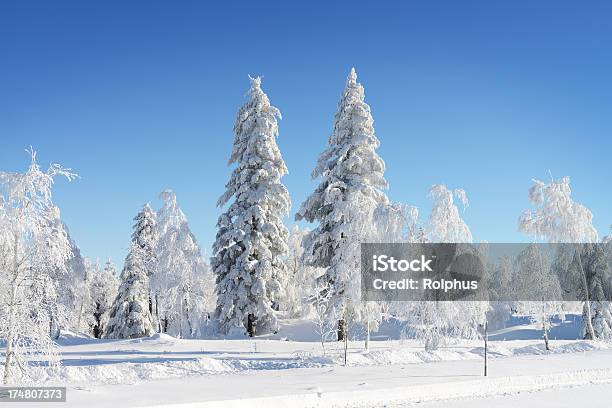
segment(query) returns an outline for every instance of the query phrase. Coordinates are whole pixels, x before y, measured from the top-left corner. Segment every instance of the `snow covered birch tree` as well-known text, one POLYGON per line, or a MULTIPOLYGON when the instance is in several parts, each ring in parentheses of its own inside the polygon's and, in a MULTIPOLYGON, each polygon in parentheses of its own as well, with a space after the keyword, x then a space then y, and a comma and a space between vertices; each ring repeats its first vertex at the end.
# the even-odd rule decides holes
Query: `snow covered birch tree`
POLYGON ((60 365, 50 333, 53 316, 61 306, 57 301, 57 289, 51 275, 59 270, 65 270, 66 262, 71 253, 68 237, 59 218, 59 210, 52 202, 52 189, 55 176, 64 176, 71 181, 77 175, 53 163, 46 172, 42 171, 36 161, 36 153, 30 149, 31 163, 26 173, 0 173, 0 340, 5 346, 2 364, 2 379, 4 384, 18 381, 23 383, 28 381, 37 367, 36 363, 29 361, 29 356, 36 356, 36 360, 44 360, 49 367, 60 365))
POLYGON ((346 335, 347 319, 352 314, 359 314, 360 305, 360 274, 359 244, 365 241, 372 225, 372 215, 377 206, 388 203, 387 195, 382 191, 388 187, 384 178, 385 164, 376 152, 380 143, 374 132, 373 121, 369 105, 365 102, 364 87, 358 83, 355 70, 351 69, 335 116, 332 134, 329 138, 327 149, 321 153, 312 175, 313 179, 320 178, 320 184, 302 205, 295 219, 318 223, 317 227, 306 236, 303 242, 305 263, 311 266, 325 268, 325 272, 321 279, 329 283, 331 290, 328 311, 336 313, 338 324, 338 341, 344 340, 346 335))
MULTIPOLYGON (((551 243, 566 243, 571 244, 597 242, 598 234, 592 223, 593 216, 590 210, 581 204, 574 201, 571 196, 570 177, 564 177, 556 180, 551 180, 548 184, 542 181, 534 179, 528 195, 530 201, 536 208, 532 210, 524 211, 518 221, 518 230, 531 235, 538 239, 543 239, 551 243)), ((581 258, 582 254, 579 249, 572 250, 571 246, 564 245, 560 247, 556 267, 563 290, 573 291, 576 287, 566 287, 563 283, 574 282, 584 289, 588 288, 587 277, 581 258), (560 258, 568 258, 569 252, 574 254, 573 260, 566 259, 562 263, 560 258)), ((585 337, 592 339, 596 337, 592 326, 592 322, 590 298, 588 290, 583 290, 580 300, 584 302, 585 318, 583 320, 585 337)))
POLYGON ((547 184, 539 180, 533 180, 533 185, 529 190, 528 199, 537 209, 524 211, 520 217, 518 223, 519 231, 532 235, 537 239, 543 239, 552 243, 566 243, 597 242, 598 234, 592 223, 593 216, 590 210, 581 204, 574 201, 571 196, 570 180, 569 176, 556 180, 552 180, 547 184))
POLYGON ((304 250, 302 246, 302 241, 309 231, 298 226, 294 225, 290 230, 288 241, 288 250, 286 263, 287 267, 287 277, 284 284, 284 293, 281 300, 281 309, 287 312, 290 317, 302 317, 306 316, 309 309, 309 298, 315 291, 315 281, 321 271, 309 265, 305 265, 302 261, 304 250))
POLYGON ((551 268, 549 258, 534 244, 530 244, 517 256, 515 269, 521 278, 515 281, 516 296, 520 299, 533 299, 537 301, 519 301, 517 305, 518 311, 530 316, 531 320, 540 325, 542 329, 542 337, 544 341, 546 350, 550 351, 548 332, 551 326, 551 319, 562 311, 561 290, 558 278, 551 268))
MULTIPOLYGON (((410 318, 413 322, 412 326, 413 334, 424 341, 426 350, 436 350, 447 338, 454 337, 475 338, 478 334, 478 325, 483 324, 486 319, 486 312, 488 308, 488 302, 478 301, 445 302, 437 299, 430 299, 415 303, 415 308, 412 312, 410 318)), ((467 194, 461 189, 450 190, 445 185, 437 184, 429 188, 428 195, 434 202, 432 209, 427 221, 425 231, 425 241, 437 243, 471 243, 473 238, 470 229, 461 217, 454 199, 458 199, 465 208, 468 204, 467 194)))
POLYGON ((588 243, 575 252, 573 260, 570 266, 571 273, 583 277, 578 287, 579 300, 583 301, 583 326, 582 331, 585 339, 591 339, 608 340, 612 339, 612 311, 606 295, 610 281, 610 271, 605 252, 605 244, 599 243, 588 243))
POLYGON ((472 234, 468 227, 459 214, 459 210, 454 202, 454 198, 459 199, 464 207, 467 207, 468 203, 467 195, 463 189, 449 190, 445 185, 435 184, 429 190, 428 195, 434 202, 433 207, 428 219, 427 228, 427 237, 430 242, 447 243, 467 243, 472 242, 472 234))
POLYGON ((229 164, 235 167, 226 186, 226 190, 217 203, 222 206, 233 200, 227 209, 219 218, 217 224, 218 230, 211 260, 211 266, 216 276, 217 307, 216 312, 221 332, 227 333, 233 328, 246 327, 249 336, 255 336, 257 332, 277 331, 277 320, 274 308, 282 289, 277 279, 286 273, 284 259, 286 255, 288 231, 281 220, 290 210, 290 198, 287 190, 280 180, 288 172, 277 145, 279 110, 271 105, 267 95, 261 90, 261 78, 252 78, 247 102, 239 109, 234 127, 234 142, 229 164))

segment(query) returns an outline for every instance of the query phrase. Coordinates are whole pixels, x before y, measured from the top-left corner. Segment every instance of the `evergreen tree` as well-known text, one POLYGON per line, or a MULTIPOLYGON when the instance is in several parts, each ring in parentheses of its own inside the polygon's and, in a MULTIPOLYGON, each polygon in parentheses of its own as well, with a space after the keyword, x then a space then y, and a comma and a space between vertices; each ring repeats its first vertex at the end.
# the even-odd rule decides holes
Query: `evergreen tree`
POLYGON ((132 240, 121 276, 121 282, 117 296, 114 301, 109 316, 109 320, 105 335, 110 338, 133 338, 147 336, 154 332, 152 321, 152 302, 150 292, 150 281, 156 266, 156 260, 154 253, 157 240, 155 228, 155 214, 147 202, 134 219, 135 223, 133 227, 132 240))
POLYGON ((132 242, 137 245, 143 250, 146 261, 145 266, 149 278, 154 274, 156 264, 155 249, 157 244, 156 223, 156 214, 152 209, 148 203, 146 203, 134 219, 135 223, 133 227, 132 242))
POLYGON ((207 320, 208 314, 215 307, 211 305, 214 300, 214 281, 208 265, 204 261, 198 244, 188 225, 186 216, 178 205, 175 193, 170 190, 165 190, 160 195, 164 202, 163 206, 157 214, 157 268, 151 282, 151 290, 154 295, 154 317, 160 331, 183 337, 193 336, 197 333, 201 324, 207 320))
MULTIPOLYGON (((144 266, 149 281, 152 278, 157 266, 157 261, 155 251, 157 245, 156 222, 156 214, 147 202, 134 219, 135 223, 133 227, 132 242, 141 248, 144 258, 144 266)), ((149 313, 153 314, 153 302, 154 294, 150 292, 148 302, 149 313)))
POLYGON ((104 334, 113 300, 117 294, 119 284, 114 265, 109 258, 105 264, 103 269, 96 267, 94 271, 90 274, 89 281, 89 291, 91 296, 93 324, 92 325, 92 333, 95 338, 101 338, 104 334))
POLYGON ((106 330, 106 338, 128 339, 149 336, 154 332, 151 315, 149 309, 149 281, 147 265, 147 258, 145 250, 134 241, 130 247, 121 276, 121 283, 116 297, 109 313, 109 320, 106 330))
POLYGON ((64 313, 51 313, 52 322, 50 327, 52 337, 57 338, 60 334, 61 328, 67 328, 78 332, 85 331, 87 326, 86 310, 89 300, 89 294, 87 286, 87 271, 86 260, 81 254, 80 249, 72 237, 66 225, 62 226, 66 232, 70 247, 70 256, 66 263, 65 268, 60 268, 55 271, 53 277, 57 284, 57 293, 59 302, 63 305, 64 313))
POLYGON ((319 156, 317 164, 312 174, 313 179, 320 178, 320 184, 302 205, 295 219, 320 223, 304 239, 304 259, 307 265, 327 269, 321 279, 329 284, 330 291, 328 312, 336 314, 339 323, 338 340, 343 340, 346 335, 346 318, 360 307, 352 301, 359 299, 360 282, 358 260, 359 245, 370 231, 373 212, 379 205, 388 204, 387 196, 382 190, 388 187, 384 178, 385 164, 376 152, 380 143, 374 132, 373 121, 369 106, 365 103, 364 88, 358 83, 355 70, 351 68, 334 120, 333 130, 328 142, 328 148, 319 156))
POLYGON ((274 331, 278 328, 274 309, 281 289, 278 279, 286 273, 283 259, 286 255, 288 232, 281 219, 289 212, 290 198, 287 190, 280 180, 288 172, 276 142, 278 131, 277 118, 281 117, 279 110, 271 105, 267 95, 261 90, 261 78, 251 78, 251 85, 246 103, 239 109, 235 123, 233 148, 229 163, 236 165, 226 185, 226 191, 217 203, 222 206, 233 200, 227 209, 218 219, 216 240, 213 246, 212 268, 216 276, 217 305, 216 310, 220 330, 225 333, 235 327, 246 327, 249 335, 254 336, 257 331, 274 331))

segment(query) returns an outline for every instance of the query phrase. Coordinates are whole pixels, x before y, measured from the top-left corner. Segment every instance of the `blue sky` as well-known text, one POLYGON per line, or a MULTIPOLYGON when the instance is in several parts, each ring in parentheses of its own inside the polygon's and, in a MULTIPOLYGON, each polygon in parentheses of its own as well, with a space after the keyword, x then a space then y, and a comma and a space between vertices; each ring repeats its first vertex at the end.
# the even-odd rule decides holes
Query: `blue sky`
POLYGON ((76 169, 82 178, 73 183, 58 181, 54 196, 64 219, 85 255, 123 262, 134 216, 145 201, 159 208, 158 192, 168 187, 173 188, 203 249, 210 253, 219 209, 214 206, 231 171, 226 165, 231 147, 234 116, 248 88, 248 75, 263 75, 263 88, 283 114, 279 144, 290 173, 284 180, 292 196, 293 212, 316 185, 309 177, 317 157, 326 145, 336 107, 350 66, 355 66, 371 106, 390 185, 390 199, 419 206, 426 215, 430 206, 425 196, 429 186, 437 182, 466 189, 472 205, 463 213, 476 239, 499 243, 529 240, 517 231, 517 217, 528 206, 527 193, 532 178, 571 176, 574 198, 592 210, 596 227, 603 236, 612 222, 611 156, 612 112, 612 3, 563 1, 293 2, 61 2, 0 2, 0 169, 12 171, 24 170, 29 160, 23 149, 32 144, 42 163, 57 162, 76 169))

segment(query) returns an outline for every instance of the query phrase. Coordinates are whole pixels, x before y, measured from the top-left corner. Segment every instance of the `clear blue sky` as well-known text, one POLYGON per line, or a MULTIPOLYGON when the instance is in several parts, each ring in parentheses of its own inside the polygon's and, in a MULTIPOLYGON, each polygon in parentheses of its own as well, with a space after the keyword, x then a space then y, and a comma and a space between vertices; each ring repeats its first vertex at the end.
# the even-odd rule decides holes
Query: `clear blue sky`
POLYGON ((373 112, 377 134, 382 143, 379 153, 386 162, 390 199, 416 205, 428 213, 427 187, 437 182, 466 189, 472 205, 463 213, 476 239, 494 242, 524 241, 530 239, 517 232, 517 217, 528 206, 527 193, 532 178, 571 176, 574 198, 592 210, 596 227, 603 236, 612 222, 611 156, 612 114, 612 2, 606 1, 490 1, 318 2, 218 2, 118 1, 114 2, 0 1, 0 169, 13 171, 24 170, 29 160, 23 149, 32 144, 42 163, 58 162, 76 169, 82 178, 73 183, 58 181, 54 198, 85 256, 111 258, 121 265, 129 240, 133 216, 146 201, 159 208, 158 192, 167 187, 174 189, 201 245, 209 254, 219 210, 214 206, 231 171, 226 165, 230 153, 234 118, 248 87, 248 74, 264 76, 263 87, 284 117, 278 142, 290 172, 284 180, 293 198, 293 212, 316 185, 309 177, 317 157, 326 145, 337 103, 350 67, 355 66, 373 112))

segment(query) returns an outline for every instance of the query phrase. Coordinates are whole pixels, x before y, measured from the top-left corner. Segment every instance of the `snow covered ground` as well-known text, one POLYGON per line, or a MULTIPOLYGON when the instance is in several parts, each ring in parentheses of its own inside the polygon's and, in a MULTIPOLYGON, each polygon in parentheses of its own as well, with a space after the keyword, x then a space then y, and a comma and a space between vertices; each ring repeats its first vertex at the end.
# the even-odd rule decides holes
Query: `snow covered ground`
POLYGON ((518 325, 492 333, 489 350, 489 377, 483 377, 483 343, 476 341, 465 341, 430 352, 424 351, 422 345, 412 340, 398 340, 394 325, 383 326, 372 342, 369 352, 364 350, 362 341, 351 341, 347 367, 342 365, 341 344, 328 343, 328 354, 323 356, 310 322, 287 321, 278 334, 257 340, 235 339, 179 340, 163 334, 136 340, 97 340, 67 335, 61 339, 62 364, 59 383, 68 386, 68 406, 106 407, 163 406, 249 407, 336 406, 370 407, 379 406, 408 406, 416 403, 426 407, 505 406, 567 406, 566 394, 574 398, 581 394, 597 393, 608 405, 612 391, 612 344, 576 340, 579 322, 569 320, 553 329, 552 352, 546 352, 538 330, 529 324, 518 325), (544 405, 543 402, 557 401, 556 405, 544 405))

